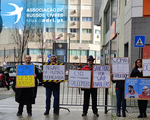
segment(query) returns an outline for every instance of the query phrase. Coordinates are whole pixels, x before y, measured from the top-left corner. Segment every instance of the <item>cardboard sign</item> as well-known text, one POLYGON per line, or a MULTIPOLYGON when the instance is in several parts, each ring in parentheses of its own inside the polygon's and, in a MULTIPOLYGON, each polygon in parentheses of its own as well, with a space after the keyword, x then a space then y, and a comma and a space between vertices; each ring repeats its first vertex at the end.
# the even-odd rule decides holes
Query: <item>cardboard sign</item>
POLYGON ((96 88, 110 88, 110 66, 93 66, 93 87, 96 88))
POLYGON ((146 100, 150 100, 150 90, 149 92, 150 86, 150 79, 146 78, 147 79, 143 78, 142 79, 140 78, 141 79, 131 78, 126 78, 125 81, 125 99, 133 99, 146 100))
POLYGON ((142 64, 143 68, 143 76, 146 76, 144 77, 149 76, 150 76, 150 59, 142 59, 142 62, 143 66, 142 64))
POLYGON ((112 62, 111 60, 112 64, 112 72, 113 80, 125 80, 125 78, 129 76, 130 71, 129 70, 129 58, 125 57, 127 58, 112 58, 112 62))
POLYGON ((91 84, 91 71, 83 70, 69 70, 68 85, 68 87, 83 88, 90 88, 91 84))
POLYGON ((53 80, 51 81, 58 80, 65 80, 65 65, 43 65, 43 80, 53 80))
POLYGON ((35 82, 34 73, 35 69, 34 71, 34 65, 17 65, 17 69, 16 80, 16 88, 22 88, 35 87, 35 82))

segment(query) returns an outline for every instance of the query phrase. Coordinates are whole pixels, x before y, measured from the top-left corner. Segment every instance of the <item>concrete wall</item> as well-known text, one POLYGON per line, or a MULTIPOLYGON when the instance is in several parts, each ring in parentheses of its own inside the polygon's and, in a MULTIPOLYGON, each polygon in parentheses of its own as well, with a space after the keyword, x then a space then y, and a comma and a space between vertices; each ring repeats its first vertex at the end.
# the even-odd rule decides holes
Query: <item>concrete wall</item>
POLYGON ((131 67, 133 66, 134 62, 138 57, 139 59, 139 48, 134 47, 134 40, 136 35, 145 35, 145 44, 150 44, 150 26, 149 28, 150 24, 150 17, 140 17, 138 18, 132 18, 132 29, 131 36, 132 34, 131 39, 131 50, 130 48, 131 54, 131 67))

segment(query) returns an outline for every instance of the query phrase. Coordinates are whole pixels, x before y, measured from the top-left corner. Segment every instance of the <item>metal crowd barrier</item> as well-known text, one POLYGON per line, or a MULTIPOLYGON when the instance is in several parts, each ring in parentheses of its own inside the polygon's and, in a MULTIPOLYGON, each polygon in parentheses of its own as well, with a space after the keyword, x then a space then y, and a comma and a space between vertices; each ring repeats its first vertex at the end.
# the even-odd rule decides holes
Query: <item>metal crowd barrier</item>
MULTIPOLYGON (((66 80, 65 82, 61 83, 60 84, 60 94, 59 105, 62 106, 83 106, 84 92, 79 88, 68 88, 68 81, 66 80)), ((115 84, 112 83, 111 86, 111 88, 107 89, 109 88, 102 88, 98 89, 97 100, 97 106, 100 107, 104 107, 104 109, 106 115, 109 110, 116 110, 116 99, 115 88, 115 84)), ((127 106, 128 107, 138 107, 137 100, 128 100, 130 99, 126 100, 127 106)), ((90 107, 92 102, 90 98, 90 107)))

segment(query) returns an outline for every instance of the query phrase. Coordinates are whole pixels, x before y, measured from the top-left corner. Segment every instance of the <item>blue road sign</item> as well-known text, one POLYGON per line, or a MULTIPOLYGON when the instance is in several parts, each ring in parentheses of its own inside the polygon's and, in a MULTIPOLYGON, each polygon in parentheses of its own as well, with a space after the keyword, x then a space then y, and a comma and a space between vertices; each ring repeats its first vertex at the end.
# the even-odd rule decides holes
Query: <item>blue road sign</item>
POLYGON ((135 36, 134 48, 135 47, 145 47, 145 36, 135 36))
POLYGON ((51 54, 49 54, 48 57, 49 59, 51 56, 51 54))

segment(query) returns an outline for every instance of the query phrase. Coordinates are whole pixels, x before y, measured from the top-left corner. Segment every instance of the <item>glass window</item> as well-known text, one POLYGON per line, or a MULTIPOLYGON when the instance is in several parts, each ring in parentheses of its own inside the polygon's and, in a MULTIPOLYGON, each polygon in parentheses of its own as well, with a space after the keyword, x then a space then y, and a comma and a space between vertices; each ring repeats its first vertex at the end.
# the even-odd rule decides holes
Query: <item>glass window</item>
POLYGON ((78 29, 70 29, 70 32, 73 33, 79 33, 81 31, 78 29))
POLYGON ((77 21, 77 19, 78 18, 74 17, 74 21, 77 21))
POLYGON ((86 29, 82 29, 82 33, 86 33, 87 32, 86 29))
POLYGON ((92 21, 92 17, 90 17, 89 16, 88 21, 92 21))
POLYGON ((86 56, 87 55, 87 51, 86 50, 82 50, 81 53, 82 56, 86 56))
POLYGON ((73 17, 70 17, 70 21, 73 21, 73 17))
POLYGON ((117 11, 118 13, 117 6, 117 1, 119 0, 112 0, 111 7, 111 18, 112 16, 111 21, 111 25, 117 18, 117 11))
POLYGON ((82 21, 92 21, 92 17, 84 17, 83 16, 82 21))
POLYGON ((89 28, 88 33, 92 33, 92 29, 90 29, 89 28))
POLYGON ((95 34, 100 34, 100 30, 95 30, 95 34))
POLYGON ((95 51, 89 50, 89 55, 95 56, 95 51))
POLYGON ((80 17, 77 17, 77 21, 80 21, 80 17))
POLYGON ((77 55, 77 50, 72 50, 72 55, 77 55))
POLYGON ((46 28, 46 32, 49 32, 49 30, 50 29, 46 28))
POLYGON ((111 21, 110 12, 110 5, 106 13, 106 33, 107 33, 111 25, 111 21))
POLYGON ((125 0, 125 5, 127 5, 130 0, 125 0))
POLYGON ((83 16, 82 21, 86 21, 86 17, 84 17, 83 16))
POLYGON ((63 28, 57 28, 57 32, 63 32, 63 28))

